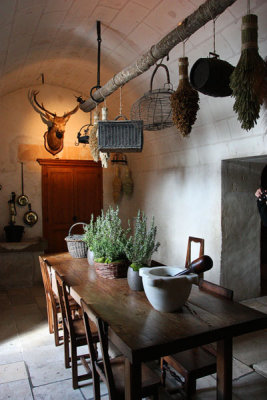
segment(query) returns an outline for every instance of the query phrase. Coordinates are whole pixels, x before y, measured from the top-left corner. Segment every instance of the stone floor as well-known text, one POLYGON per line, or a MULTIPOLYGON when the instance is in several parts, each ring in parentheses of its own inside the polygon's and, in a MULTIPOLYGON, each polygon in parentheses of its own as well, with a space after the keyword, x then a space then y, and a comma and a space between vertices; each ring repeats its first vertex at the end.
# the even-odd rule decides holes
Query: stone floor
MULTIPOLYGON (((12 289, 0 292, 1 313, 0 326, 0 400, 28 400, 32 399, 39 400, 86 400, 93 399, 92 383, 89 381, 84 387, 77 390, 72 390, 71 371, 64 368, 63 357, 63 348, 54 346, 53 336, 48 333, 44 292, 42 286, 25 289, 12 289)), ((237 338, 234 342, 233 383, 233 400, 266 400, 267 396, 267 329, 237 338)), ((216 376, 210 376, 197 381, 197 387, 196 400, 216 400, 216 376)), ((267 296, 261 298, 244 301, 246 305, 267 313, 267 296)), ((160 388, 160 400, 183 399, 183 394, 170 395, 165 389, 160 388)), ((106 387, 102 384, 101 392, 103 400, 108 400, 106 387)), ((175 382, 169 379, 166 388, 171 389, 175 382)), ((154 362, 155 371, 159 373, 158 365, 154 362)))

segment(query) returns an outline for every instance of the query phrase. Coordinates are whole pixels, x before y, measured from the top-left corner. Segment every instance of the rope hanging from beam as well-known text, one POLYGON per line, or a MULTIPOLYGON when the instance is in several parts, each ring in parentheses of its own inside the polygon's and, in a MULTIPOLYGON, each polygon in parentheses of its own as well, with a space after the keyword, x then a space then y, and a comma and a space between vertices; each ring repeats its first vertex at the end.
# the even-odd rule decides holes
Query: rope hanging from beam
MULTIPOLYGON (((148 51, 140 57, 132 64, 113 76, 102 88, 95 91, 94 94, 95 101, 100 101, 107 97, 131 80, 142 74, 146 71, 159 60, 167 56, 174 47, 181 42, 183 42, 198 30, 211 20, 213 20, 225 11, 231 5, 237 1, 235 0, 206 0, 199 8, 186 18, 174 29, 164 37, 148 51)), ((90 98, 89 99, 80 104, 80 109, 85 112, 89 112, 96 107, 96 102, 90 98)))

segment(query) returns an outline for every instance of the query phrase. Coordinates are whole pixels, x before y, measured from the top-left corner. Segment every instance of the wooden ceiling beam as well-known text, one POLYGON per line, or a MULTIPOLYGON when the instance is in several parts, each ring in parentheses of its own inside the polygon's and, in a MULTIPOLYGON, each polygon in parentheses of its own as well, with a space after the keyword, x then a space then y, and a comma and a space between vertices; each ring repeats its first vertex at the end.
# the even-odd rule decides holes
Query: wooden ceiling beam
MULTIPOLYGON (((142 74, 146 71, 159 60, 168 55, 171 50, 178 44, 186 40, 194 33, 202 27, 209 21, 214 19, 225 11, 231 5, 237 1, 235 0, 206 0, 199 8, 178 24, 178 26, 161 39, 158 43, 152 46, 150 50, 137 59, 134 63, 128 66, 118 73, 103 86, 93 93, 93 97, 99 102, 103 101, 105 97, 107 97, 131 80, 142 74)), ((80 104, 80 109, 85 112, 89 112, 95 108, 96 104, 94 100, 91 97, 84 102, 80 104)))

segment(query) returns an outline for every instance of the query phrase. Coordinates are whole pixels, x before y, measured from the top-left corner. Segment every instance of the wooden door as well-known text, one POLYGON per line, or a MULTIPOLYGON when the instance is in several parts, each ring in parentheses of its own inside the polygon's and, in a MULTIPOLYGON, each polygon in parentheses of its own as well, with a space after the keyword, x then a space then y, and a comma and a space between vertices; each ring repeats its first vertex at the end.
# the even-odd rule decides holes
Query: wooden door
MULTIPOLYGON (((47 252, 58 252, 67 250, 65 238, 68 235, 69 229, 75 222, 82 222, 89 223, 92 213, 96 216, 100 214, 102 207, 103 200, 102 177, 102 169, 100 164, 92 161, 74 160, 41 160, 37 160, 42 167, 42 201, 43 223, 43 236, 47 240, 48 244, 47 252)), ((81 226, 73 228, 72 233, 80 233, 83 231, 81 226)))

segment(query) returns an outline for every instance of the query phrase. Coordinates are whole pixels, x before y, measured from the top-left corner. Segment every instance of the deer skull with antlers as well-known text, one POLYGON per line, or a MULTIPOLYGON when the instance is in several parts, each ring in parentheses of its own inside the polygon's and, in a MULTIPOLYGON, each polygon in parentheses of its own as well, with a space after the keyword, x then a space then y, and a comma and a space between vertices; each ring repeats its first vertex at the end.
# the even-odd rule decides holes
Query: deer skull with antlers
POLYGON ((43 104, 40 104, 37 100, 38 91, 29 91, 29 99, 32 105, 36 111, 40 113, 42 117, 43 117, 47 120, 46 123, 50 122, 51 126, 48 127, 48 131, 45 132, 44 137, 44 144, 47 151, 53 155, 55 155, 60 152, 63 148, 63 143, 66 123, 67 123, 71 115, 77 112, 80 106, 76 106, 72 111, 66 113, 62 116, 57 116, 56 114, 49 111, 45 108, 43 104))

